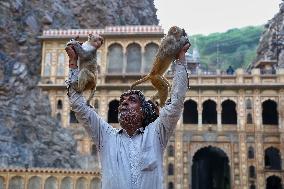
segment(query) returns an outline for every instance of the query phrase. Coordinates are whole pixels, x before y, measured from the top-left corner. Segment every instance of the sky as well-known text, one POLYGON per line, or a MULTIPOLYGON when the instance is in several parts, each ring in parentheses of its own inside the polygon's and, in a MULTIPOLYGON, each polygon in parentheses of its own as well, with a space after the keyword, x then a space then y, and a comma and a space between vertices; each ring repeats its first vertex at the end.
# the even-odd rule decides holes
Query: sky
POLYGON ((166 32, 170 26, 175 25, 185 28, 186 32, 190 35, 195 34, 201 34, 206 35, 217 32, 223 32, 233 28, 239 28, 252 25, 253 26, 262 25, 272 18, 279 10, 279 5, 283 0, 154 0, 155 6, 157 9, 157 15, 161 25, 166 32))

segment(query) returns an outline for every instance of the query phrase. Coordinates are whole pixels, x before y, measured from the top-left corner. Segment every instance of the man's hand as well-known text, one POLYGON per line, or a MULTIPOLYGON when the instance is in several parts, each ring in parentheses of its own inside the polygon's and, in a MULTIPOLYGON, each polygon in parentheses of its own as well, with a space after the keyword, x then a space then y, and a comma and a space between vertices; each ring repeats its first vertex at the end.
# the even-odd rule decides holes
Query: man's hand
POLYGON ((77 68, 77 64, 78 56, 75 51, 72 45, 68 45, 67 47, 66 45, 65 51, 67 52, 69 59, 69 68, 77 68))
POLYGON ((181 60, 182 61, 186 60, 185 59, 185 54, 191 45, 189 44, 191 43, 186 43, 183 47, 178 54, 177 59, 181 60))

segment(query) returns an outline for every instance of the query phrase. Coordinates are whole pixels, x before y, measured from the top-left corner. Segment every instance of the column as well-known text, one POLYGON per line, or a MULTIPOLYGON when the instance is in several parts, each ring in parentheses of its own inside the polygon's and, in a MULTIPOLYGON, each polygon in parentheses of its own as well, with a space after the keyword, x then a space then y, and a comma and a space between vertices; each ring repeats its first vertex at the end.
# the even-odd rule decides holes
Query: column
POLYGON ((198 130, 202 130, 202 114, 203 108, 199 106, 198 107, 198 130))
POLYGON ((257 188, 265 188, 265 184, 264 169, 264 156, 263 141, 263 137, 262 133, 258 133, 254 136, 256 137, 255 142, 256 149, 255 150, 256 154, 255 152, 256 163, 257 183, 256 181, 257 188))
POLYGON ((217 106, 217 127, 218 131, 222 130, 222 114, 221 116, 222 112, 222 107, 220 103, 218 103, 217 106))

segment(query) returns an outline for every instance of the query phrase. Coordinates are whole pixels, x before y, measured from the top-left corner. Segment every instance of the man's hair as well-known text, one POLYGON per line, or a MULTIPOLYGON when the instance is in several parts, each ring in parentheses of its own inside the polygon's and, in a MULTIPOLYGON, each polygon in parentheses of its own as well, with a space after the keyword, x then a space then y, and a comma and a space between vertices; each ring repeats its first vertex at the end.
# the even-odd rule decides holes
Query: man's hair
POLYGON ((144 117, 142 125, 144 127, 148 126, 148 125, 156 120, 158 116, 158 107, 150 100, 147 101, 145 98, 144 94, 139 90, 129 90, 125 92, 120 96, 120 102, 122 101, 122 97, 127 96, 134 94, 137 95, 140 101, 143 114, 144 114, 144 117))

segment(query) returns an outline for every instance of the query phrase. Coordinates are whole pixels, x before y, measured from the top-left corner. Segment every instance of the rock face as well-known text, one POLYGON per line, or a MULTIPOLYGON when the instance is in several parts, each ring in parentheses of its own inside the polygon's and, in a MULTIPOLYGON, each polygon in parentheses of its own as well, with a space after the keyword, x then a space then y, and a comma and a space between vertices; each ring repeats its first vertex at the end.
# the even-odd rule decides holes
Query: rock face
POLYGON ((0 1, 0 31, 1 35, 0 40, 0 166, 26 166, 41 167, 76 168, 80 167, 78 160, 79 156, 76 153, 76 143, 71 134, 65 129, 63 129, 57 121, 51 117, 51 110, 48 97, 40 91, 37 85, 40 78, 41 48, 41 42, 37 37, 41 35, 43 29, 100 28, 110 25, 147 25, 158 24, 155 7, 152 0, 113 0, 109 1, 99 0, 75 0, 71 1, 63 0, 47 0, 43 1, 39 0, 26 1, 22 0, 15 0, 13 1, 0 1))
POLYGON ((283 2, 279 5, 280 9, 280 11, 270 20, 268 22, 265 26, 266 30, 263 33, 260 39, 260 42, 257 51, 257 57, 255 62, 256 62, 261 59, 279 60, 278 65, 280 67, 284 67, 284 15, 284 1, 282 0, 283 2))

